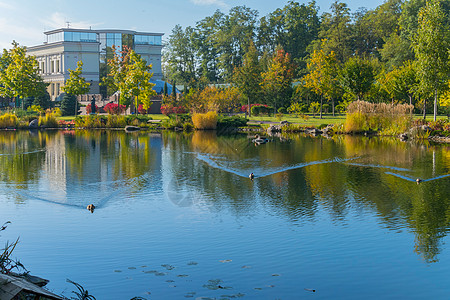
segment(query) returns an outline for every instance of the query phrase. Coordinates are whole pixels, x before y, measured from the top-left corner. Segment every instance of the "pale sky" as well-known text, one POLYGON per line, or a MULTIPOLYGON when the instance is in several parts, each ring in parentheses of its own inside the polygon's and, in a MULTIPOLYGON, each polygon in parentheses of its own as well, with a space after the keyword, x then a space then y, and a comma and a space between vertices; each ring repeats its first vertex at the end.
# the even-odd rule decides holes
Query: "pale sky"
MULTIPOLYGON (((70 22, 70 28, 115 29, 124 29, 148 32, 164 33, 163 40, 167 39, 175 25, 179 24, 184 27, 191 26, 205 17, 211 15, 218 9, 227 14, 231 7, 244 5, 259 12, 259 17, 264 16, 278 8, 282 8, 287 4, 287 0, 188 0, 127 0, 123 1, 101 0, 0 0, 0 49, 5 48, 9 49, 13 40, 24 46, 33 46, 41 44, 44 40, 44 31, 68 26, 66 22, 70 22)), ((383 0, 366 1, 362 0, 348 0, 343 2, 347 3, 353 13, 360 7, 372 9, 381 4, 383 0)), ((330 4, 334 1, 328 0, 317 0, 317 4, 320 8, 321 13, 329 10, 330 4)))

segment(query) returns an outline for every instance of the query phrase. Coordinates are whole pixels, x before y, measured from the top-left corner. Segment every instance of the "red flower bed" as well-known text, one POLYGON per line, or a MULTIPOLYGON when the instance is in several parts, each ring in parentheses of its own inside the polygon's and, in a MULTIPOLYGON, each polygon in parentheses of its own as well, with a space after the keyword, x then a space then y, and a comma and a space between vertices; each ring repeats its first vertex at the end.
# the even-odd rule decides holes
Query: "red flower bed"
POLYGON ((181 114, 186 113, 186 111, 184 107, 180 106, 176 107, 178 106, 166 105, 162 105, 161 108, 161 113, 165 115, 176 114, 181 114))
MULTIPOLYGON (((92 104, 90 104, 86 106, 86 113, 89 114, 92 112, 91 105, 92 104)), ((97 114, 99 111, 99 109, 97 105, 95 105, 95 110, 97 114)))
POLYGON ((125 105, 121 105, 113 103, 109 103, 105 105, 104 110, 109 114, 114 115, 112 114, 117 115, 121 114, 126 111, 126 107, 125 105))
MULTIPOLYGON (((240 111, 243 112, 247 112, 248 110, 248 105, 242 105, 240 111)), ((261 106, 268 107, 268 105, 264 104, 250 104, 250 110, 251 108, 252 107, 257 106, 261 106)))

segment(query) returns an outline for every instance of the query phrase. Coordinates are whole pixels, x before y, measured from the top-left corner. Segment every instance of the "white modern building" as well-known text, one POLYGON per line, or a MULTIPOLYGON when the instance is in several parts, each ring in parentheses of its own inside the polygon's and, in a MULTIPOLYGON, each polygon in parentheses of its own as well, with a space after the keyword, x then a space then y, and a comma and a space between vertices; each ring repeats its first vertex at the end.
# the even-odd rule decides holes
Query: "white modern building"
POLYGON ((83 61, 83 72, 82 74, 91 85, 90 94, 100 94, 105 97, 111 94, 105 86, 100 86, 101 79, 107 74, 107 60, 113 57, 113 53, 112 46, 115 45, 118 51, 122 50, 124 46, 130 47, 145 60, 152 65, 153 79, 158 80, 162 79, 161 61, 162 39, 163 33, 157 33, 139 32, 127 30, 100 30, 65 28, 62 28, 45 32, 45 41, 42 45, 27 47, 27 53, 36 57, 39 64, 41 75, 45 82, 49 83, 48 91, 52 100, 56 100, 62 93, 61 88, 69 77, 69 69, 74 70, 77 66, 78 61, 83 61))

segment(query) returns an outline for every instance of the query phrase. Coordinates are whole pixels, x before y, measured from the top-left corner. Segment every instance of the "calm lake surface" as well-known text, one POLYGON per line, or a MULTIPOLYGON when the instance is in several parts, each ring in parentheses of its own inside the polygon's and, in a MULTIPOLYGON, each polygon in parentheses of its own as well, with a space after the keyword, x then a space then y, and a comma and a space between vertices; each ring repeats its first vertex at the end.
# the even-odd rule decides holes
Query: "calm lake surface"
POLYGON ((450 226, 450 146, 404 143, 396 139, 341 136, 332 139, 292 136, 255 147, 247 135, 217 136, 215 132, 175 133, 171 132, 127 134, 121 131, 58 131, 50 132, 2 131, 0 135, 0 223, 11 221, 6 231, 1 232, 0 243, 20 237, 20 242, 14 253, 32 274, 49 279, 48 289, 70 298, 75 287, 66 282, 67 278, 79 283, 98 299, 130 299, 136 296, 154 299, 449 299, 450 254, 448 233, 450 226), (92 202, 97 208, 91 214, 85 207, 92 202), (252 171, 256 175, 253 182, 247 177, 252 171), (416 185, 415 178, 424 180, 416 185))

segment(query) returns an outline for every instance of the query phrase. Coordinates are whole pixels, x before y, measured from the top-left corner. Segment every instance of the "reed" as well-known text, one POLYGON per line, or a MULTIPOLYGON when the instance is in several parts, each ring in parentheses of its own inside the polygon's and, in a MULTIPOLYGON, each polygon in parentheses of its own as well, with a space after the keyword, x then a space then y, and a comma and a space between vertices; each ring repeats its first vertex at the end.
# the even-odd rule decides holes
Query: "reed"
POLYGON ((48 113, 48 112, 44 115, 46 116, 41 116, 40 115, 38 123, 40 127, 41 126, 49 128, 58 128, 59 126, 56 116, 52 113, 48 113))
POLYGON ((212 129, 216 129, 217 127, 218 116, 216 112, 214 111, 210 111, 206 113, 194 113, 192 117, 192 121, 195 129, 204 130, 212 129))
POLYGON ((347 117, 344 126, 344 131, 348 133, 353 133, 369 131, 378 131, 384 135, 396 135, 405 132, 410 127, 412 120, 412 113, 414 108, 412 105, 404 104, 371 103, 363 101, 354 101, 347 106, 347 117))

